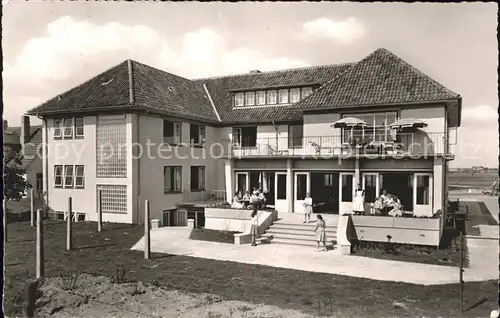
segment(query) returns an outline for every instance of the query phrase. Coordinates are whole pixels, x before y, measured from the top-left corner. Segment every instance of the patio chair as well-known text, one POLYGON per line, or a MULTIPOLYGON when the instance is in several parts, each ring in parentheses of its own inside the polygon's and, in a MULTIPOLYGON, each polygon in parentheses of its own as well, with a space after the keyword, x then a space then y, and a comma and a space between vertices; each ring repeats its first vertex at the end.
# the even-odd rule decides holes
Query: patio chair
POLYGON ((308 141, 315 150, 316 155, 318 155, 320 154, 322 150, 326 150, 330 153, 334 153, 334 147, 332 146, 323 146, 316 143, 312 141, 308 141))
POLYGON ((278 150, 276 149, 272 146, 268 144, 268 151, 270 155, 288 155, 288 150, 278 150))

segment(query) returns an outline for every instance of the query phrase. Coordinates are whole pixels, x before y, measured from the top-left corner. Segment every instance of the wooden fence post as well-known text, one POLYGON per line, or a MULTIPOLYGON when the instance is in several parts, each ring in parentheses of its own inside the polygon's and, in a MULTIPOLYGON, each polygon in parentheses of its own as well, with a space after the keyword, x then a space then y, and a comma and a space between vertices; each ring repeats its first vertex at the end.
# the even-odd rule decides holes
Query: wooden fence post
POLYGON ((460 265, 459 270, 460 270, 459 274, 460 284, 460 294, 461 312, 465 311, 464 310, 464 299, 463 301, 464 295, 463 296, 464 289, 463 273, 464 271, 463 266, 464 266, 463 262, 464 258, 463 252, 464 246, 463 233, 461 230, 460 235, 460 265))
POLYGON ((37 217, 36 246, 36 279, 40 278, 44 276, 44 255, 43 232, 43 210, 38 208, 37 213, 37 217))
POLYGON ((149 200, 145 200, 145 207, 144 228, 144 243, 145 241, 144 258, 149 260, 151 256, 150 251, 150 210, 149 200))
POLYGON ((34 215, 35 211, 34 206, 34 191, 32 187, 30 190, 30 203, 31 207, 30 212, 31 210, 30 217, 30 224, 33 228, 34 226, 34 215))
POLYGON ((6 200, 4 196, 3 201, 3 209, 4 213, 3 214, 4 232, 4 242, 6 242, 8 241, 7 228, 8 219, 7 217, 6 200))
POLYGON ((70 196, 68 199, 67 224, 67 235, 66 250, 68 250, 68 251, 72 249, 72 199, 70 196))
POLYGON ((35 309, 35 304, 38 297, 38 293, 39 281, 37 280, 33 280, 31 279, 26 282, 24 289, 24 300, 22 309, 23 317, 27 317, 29 318, 34 317, 35 309))
POLYGON ((98 193, 98 232, 101 232, 102 230, 102 190, 99 190, 98 193))

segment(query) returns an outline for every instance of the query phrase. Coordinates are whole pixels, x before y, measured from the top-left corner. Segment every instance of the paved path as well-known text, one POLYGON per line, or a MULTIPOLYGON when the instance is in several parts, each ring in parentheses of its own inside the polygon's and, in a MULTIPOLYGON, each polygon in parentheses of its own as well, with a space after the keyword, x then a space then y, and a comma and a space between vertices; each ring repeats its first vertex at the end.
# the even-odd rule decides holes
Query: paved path
MULTIPOLYGON (((459 279, 459 269, 455 267, 423 264, 386 260, 382 260, 351 255, 346 256, 338 255, 335 251, 319 252, 307 247, 289 246, 268 244, 252 247, 248 245, 240 246, 229 244, 189 240, 190 229, 186 228, 165 227, 151 230, 151 251, 156 252, 218 260, 277 267, 314 272, 326 273, 388 281, 396 281, 426 285, 457 283, 459 279)), ((496 260, 498 255, 498 241, 486 240, 474 240, 469 247, 469 255, 473 258, 470 268, 465 269, 464 276, 464 281, 480 281, 498 279, 498 268, 496 260), (490 261, 483 261, 486 257, 490 261)), ((138 250, 143 250, 144 245, 143 238, 131 249, 138 250)))

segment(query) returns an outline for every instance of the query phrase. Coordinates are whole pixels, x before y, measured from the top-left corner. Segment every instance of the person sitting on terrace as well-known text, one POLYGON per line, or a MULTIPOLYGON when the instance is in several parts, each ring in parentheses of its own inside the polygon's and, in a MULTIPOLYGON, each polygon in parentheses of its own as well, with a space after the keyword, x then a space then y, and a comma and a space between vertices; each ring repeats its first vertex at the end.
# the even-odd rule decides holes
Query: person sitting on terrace
POLYGON ((259 192, 258 196, 260 208, 265 208, 267 199, 266 199, 265 195, 262 191, 262 189, 259 189, 258 192, 259 192))
POLYGON ((249 191, 245 191, 245 193, 242 199, 242 202, 245 208, 246 207, 249 205, 251 196, 250 195, 249 191))
POLYGON ((383 204, 384 208, 383 209, 385 215, 391 210, 393 209, 395 202, 392 194, 387 194, 383 204))
POLYGON ((390 211, 389 211, 388 215, 395 217, 398 216, 398 217, 402 216, 402 206, 400 200, 395 196, 394 195, 394 200, 393 209, 390 211))
POLYGON ((258 197, 256 190, 255 192, 253 192, 250 198, 250 203, 249 205, 250 209, 257 210, 260 206, 260 201, 258 197))
POLYGON ((383 206, 383 198, 381 197, 377 197, 375 201, 373 207, 375 216, 376 215, 380 215, 382 214, 383 206))
POLYGON ((241 209, 245 206, 244 205, 242 201, 241 191, 238 191, 235 195, 233 199, 233 201, 232 208, 241 209))

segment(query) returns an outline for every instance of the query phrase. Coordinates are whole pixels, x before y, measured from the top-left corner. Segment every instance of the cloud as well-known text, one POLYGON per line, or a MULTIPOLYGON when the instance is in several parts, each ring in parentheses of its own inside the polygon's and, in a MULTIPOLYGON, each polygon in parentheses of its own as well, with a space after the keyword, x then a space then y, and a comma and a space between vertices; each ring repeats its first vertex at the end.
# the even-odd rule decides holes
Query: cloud
POLYGON ((463 108, 462 113, 462 126, 467 128, 471 127, 483 129, 491 129, 493 125, 495 128, 498 124, 498 110, 493 107, 489 105, 477 105, 475 106, 468 106, 463 108))
POLYGON ((303 31, 302 36, 309 39, 331 39, 335 40, 340 44, 347 45, 352 43, 357 40, 367 36, 369 32, 365 25, 360 21, 353 17, 350 17, 343 21, 336 21, 322 17, 305 23, 302 26, 303 31))
POLYGON ((224 75, 245 72, 254 69, 259 69, 263 71, 306 66, 310 66, 306 61, 285 56, 269 56, 250 47, 241 47, 230 50, 223 36, 210 28, 204 28, 187 33, 182 36, 180 48, 176 50, 171 46, 168 34, 163 34, 145 25, 127 25, 114 22, 106 24, 95 24, 89 21, 79 21, 67 16, 49 23, 43 36, 30 39, 25 45, 15 60, 8 63, 4 60, 4 117, 12 121, 12 125, 19 124, 21 114, 40 103, 56 95, 73 87, 128 58, 189 78, 224 75))

